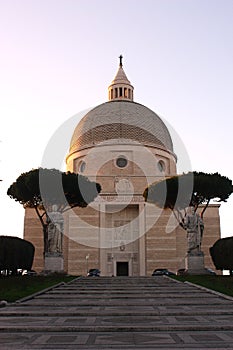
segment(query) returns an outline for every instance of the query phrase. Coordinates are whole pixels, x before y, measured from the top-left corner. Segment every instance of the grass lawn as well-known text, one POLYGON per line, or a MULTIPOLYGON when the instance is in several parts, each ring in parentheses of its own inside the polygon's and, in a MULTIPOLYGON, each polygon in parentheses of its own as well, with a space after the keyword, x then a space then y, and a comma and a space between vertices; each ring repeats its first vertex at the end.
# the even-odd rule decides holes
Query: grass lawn
POLYGON ((211 275, 195 275, 191 276, 186 275, 188 276, 176 276, 172 277, 180 281, 188 281, 205 287, 219 292, 233 297, 233 276, 211 275))
POLYGON ((18 276, 0 277, 0 300, 5 300, 8 302, 13 302, 17 300, 30 295, 44 289, 52 286, 61 282, 68 282, 75 278, 75 276, 57 275, 53 275, 49 276, 18 276))

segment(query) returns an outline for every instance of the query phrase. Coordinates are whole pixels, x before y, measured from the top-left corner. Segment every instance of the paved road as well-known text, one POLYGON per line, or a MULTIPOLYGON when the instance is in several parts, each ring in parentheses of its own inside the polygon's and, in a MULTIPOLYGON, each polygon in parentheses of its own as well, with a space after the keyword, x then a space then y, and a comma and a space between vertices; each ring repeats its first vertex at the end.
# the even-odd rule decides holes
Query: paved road
POLYGON ((85 278, 77 279, 68 284, 61 285, 33 298, 23 302, 13 304, 4 308, 0 309, 0 350, 13 349, 67 349, 119 349, 123 350, 134 349, 209 349, 233 349, 233 301, 223 297, 187 284, 175 281, 167 277, 101 277, 99 278, 85 278))

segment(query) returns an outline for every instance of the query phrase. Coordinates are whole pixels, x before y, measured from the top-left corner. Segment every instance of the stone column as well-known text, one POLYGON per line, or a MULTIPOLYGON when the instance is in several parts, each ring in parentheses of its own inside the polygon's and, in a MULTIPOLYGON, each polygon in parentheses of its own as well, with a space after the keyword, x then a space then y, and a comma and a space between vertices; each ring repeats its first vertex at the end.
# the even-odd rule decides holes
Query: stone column
POLYGON ((139 203, 139 246, 139 275, 141 276, 145 276, 146 274, 146 266, 145 259, 146 261, 145 252, 145 233, 144 235, 145 229, 145 204, 143 203, 139 203))

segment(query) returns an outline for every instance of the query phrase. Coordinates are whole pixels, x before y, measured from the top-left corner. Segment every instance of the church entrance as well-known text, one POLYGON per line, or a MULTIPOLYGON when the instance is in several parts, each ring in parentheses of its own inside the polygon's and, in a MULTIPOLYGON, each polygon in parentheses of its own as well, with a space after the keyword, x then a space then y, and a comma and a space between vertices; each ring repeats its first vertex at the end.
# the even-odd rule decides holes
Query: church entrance
POLYGON ((129 264, 128 262, 120 261, 121 262, 116 262, 116 268, 117 276, 128 276, 129 274, 129 264))
POLYGON ((101 275, 106 276, 138 276, 140 273, 140 266, 139 233, 139 205, 137 204, 128 205, 120 204, 109 204, 105 206, 105 211, 102 215, 101 222, 103 229, 101 233, 101 246, 106 247, 106 249, 101 249, 100 254, 100 265, 101 275))

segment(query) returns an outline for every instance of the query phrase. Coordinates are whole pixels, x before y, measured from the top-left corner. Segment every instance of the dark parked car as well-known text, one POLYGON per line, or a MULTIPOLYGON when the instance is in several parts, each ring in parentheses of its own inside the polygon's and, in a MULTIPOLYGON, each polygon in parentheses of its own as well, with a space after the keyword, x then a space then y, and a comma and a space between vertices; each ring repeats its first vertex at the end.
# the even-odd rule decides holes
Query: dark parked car
MULTIPOLYGON (((176 273, 178 276, 182 276, 190 274, 187 272, 189 271, 183 268, 176 271, 178 272, 176 273)), ((205 268, 206 272, 206 274, 216 275, 216 272, 209 268, 205 268)))
POLYGON ((100 275, 100 270, 98 269, 90 269, 87 274, 88 277, 99 277, 100 275))
POLYGON ((33 270, 25 270, 27 271, 23 271, 22 274, 24 276, 36 276, 37 274, 37 272, 33 270))
POLYGON ((159 269, 155 269, 152 274, 152 276, 166 275, 169 276, 174 275, 176 274, 172 272, 167 269, 163 268, 157 268, 159 269))
POLYGON ((210 268, 209 268, 204 269, 208 272, 207 273, 212 275, 216 275, 216 272, 210 268))

